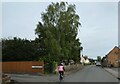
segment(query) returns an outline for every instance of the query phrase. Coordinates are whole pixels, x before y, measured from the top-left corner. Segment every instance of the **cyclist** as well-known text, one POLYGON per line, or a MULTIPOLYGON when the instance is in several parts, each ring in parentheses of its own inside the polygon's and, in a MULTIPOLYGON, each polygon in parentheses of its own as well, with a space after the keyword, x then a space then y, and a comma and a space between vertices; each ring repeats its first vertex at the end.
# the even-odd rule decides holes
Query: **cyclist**
POLYGON ((58 66, 58 71, 60 75, 60 80, 64 79, 63 78, 65 69, 63 63, 60 63, 58 66))

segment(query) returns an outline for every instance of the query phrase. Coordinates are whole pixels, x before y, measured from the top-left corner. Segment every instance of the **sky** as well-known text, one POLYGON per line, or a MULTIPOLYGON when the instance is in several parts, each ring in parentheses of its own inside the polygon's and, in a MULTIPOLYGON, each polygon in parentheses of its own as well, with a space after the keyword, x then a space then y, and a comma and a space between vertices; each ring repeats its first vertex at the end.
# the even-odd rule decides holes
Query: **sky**
MULTIPOLYGON (((82 43, 83 49, 82 53, 83 55, 87 55, 89 58, 93 58, 96 59, 96 56, 104 56, 113 48, 118 45, 118 3, 116 2, 69 2, 70 5, 71 3, 76 5, 76 12, 80 17, 80 22, 82 25, 82 27, 79 27, 79 30, 77 38, 79 38, 81 43, 82 43)), ((2 5, 2 38, 21 37, 19 38, 35 39, 36 35, 35 34, 36 25, 38 24, 38 21, 41 21, 41 13, 44 12, 47 7, 51 2, 3 2, 2 5)))
POLYGON ((120 25, 119 22, 120 24, 120 1, 118 4, 118 15, 119 13, 118 18, 118 43, 120 49, 120 27, 119 29, 120 25))

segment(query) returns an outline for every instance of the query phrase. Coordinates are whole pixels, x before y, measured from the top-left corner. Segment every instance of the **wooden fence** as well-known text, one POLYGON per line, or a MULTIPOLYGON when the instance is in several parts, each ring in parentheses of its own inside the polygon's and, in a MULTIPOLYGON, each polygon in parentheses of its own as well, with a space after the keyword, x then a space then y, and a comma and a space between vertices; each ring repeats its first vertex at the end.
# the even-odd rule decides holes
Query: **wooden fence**
POLYGON ((44 62, 39 62, 35 61, 37 62, 33 61, 28 62, 30 61, 26 62, 2 62, 2 72, 5 73, 44 73, 44 62))

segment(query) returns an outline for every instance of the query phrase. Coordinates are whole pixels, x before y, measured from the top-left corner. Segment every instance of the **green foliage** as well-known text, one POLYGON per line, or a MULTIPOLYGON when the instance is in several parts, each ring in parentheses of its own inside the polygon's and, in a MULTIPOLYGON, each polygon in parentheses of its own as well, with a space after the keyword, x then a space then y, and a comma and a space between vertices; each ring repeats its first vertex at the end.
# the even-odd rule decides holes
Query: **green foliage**
POLYGON ((44 53, 45 55, 44 50, 42 50, 42 46, 40 49, 40 44, 35 40, 31 41, 26 39, 22 39, 15 37, 12 39, 2 39, 2 61, 31 61, 36 60, 42 56, 43 56, 44 53))
POLYGON ((99 61, 101 61, 101 56, 97 56, 97 61, 101 62, 99 61))
POLYGON ((44 60, 44 62, 47 62, 52 64, 53 61, 59 62, 65 60, 70 60, 79 61, 79 59, 80 53, 83 48, 81 45, 80 41, 77 37, 78 29, 81 24, 80 25, 79 19, 80 19, 78 15, 76 13, 76 9, 74 4, 72 5, 71 3, 70 5, 66 2, 57 3, 59 2, 56 3, 51 3, 46 10, 46 11, 41 14, 42 22, 38 22, 37 28, 35 30, 35 34, 39 35, 37 36, 39 37, 34 40, 21 39, 16 37, 15 37, 12 39, 2 39, 2 60, 5 61, 30 61, 37 60, 39 61, 44 60))
POLYGON ((79 21, 79 16, 77 15, 75 9, 76 11, 75 5, 68 5, 68 3, 62 2, 60 3, 56 2, 58 3, 53 3, 49 5, 45 12, 44 12, 41 14, 42 22, 38 22, 37 29, 36 27, 35 32, 38 36, 37 40, 38 39, 40 40, 40 44, 42 44, 42 45, 47 52, 47 53, 42 59, 47 62, 56 61, 58 62, 62 60, 68 60, 73 59, 75 61, 79 61, 80 51, 82 50, 80 40, 76 38, 78 31, 79 26, 81 25, 79 21))
POLYGON ((54 62, 45 63, 45 68, 44 66, 45 72, 46 73, 55 73, 55 69, 57 68, 56 64, 57 66, 57 62, 53 61, 54 62))

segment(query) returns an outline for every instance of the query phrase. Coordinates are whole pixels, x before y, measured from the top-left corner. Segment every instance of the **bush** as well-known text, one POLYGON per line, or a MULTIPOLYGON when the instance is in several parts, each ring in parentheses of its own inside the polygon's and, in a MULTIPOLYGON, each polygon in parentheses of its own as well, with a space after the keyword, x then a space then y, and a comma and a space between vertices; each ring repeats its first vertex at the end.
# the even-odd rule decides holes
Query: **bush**
POLYGON ((55 73, 56 68, 57 66, 56 67, 57 63, 58 62, 52 61, 54 62, 45 63, 45 68, 44 66, 45 72, 45 73, 50 74, 48 73, 52 74, 50 73, 55 73))

